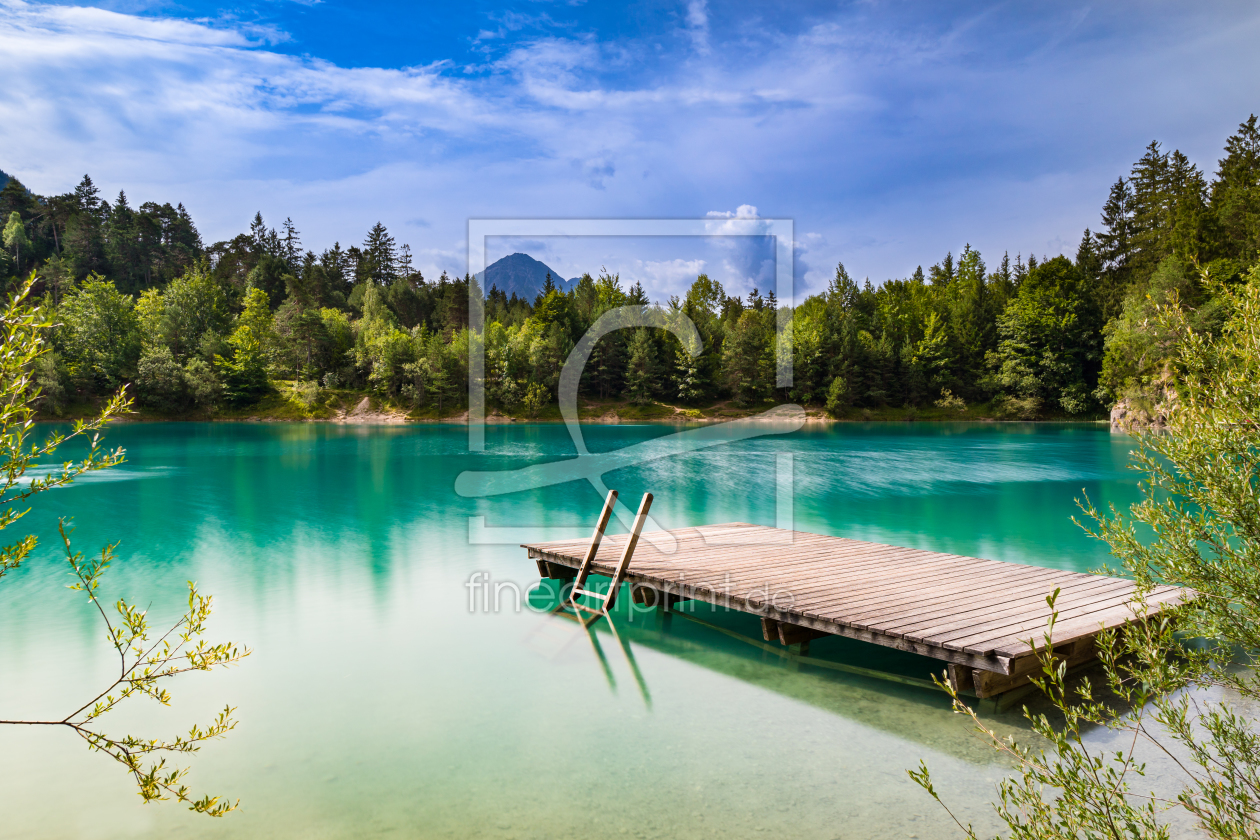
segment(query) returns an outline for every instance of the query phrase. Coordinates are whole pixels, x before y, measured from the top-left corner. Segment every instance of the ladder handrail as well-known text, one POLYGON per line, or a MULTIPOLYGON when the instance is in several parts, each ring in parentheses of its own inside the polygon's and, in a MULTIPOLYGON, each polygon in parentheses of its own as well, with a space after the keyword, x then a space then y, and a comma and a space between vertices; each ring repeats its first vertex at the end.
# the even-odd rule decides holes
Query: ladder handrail
POLYGON ((641 532, 653 500, 652 493, 645 493, 643 497, 629 536, 615 572, 603 605, 603 612, 609 612, 614 606, 618 591, 627 573, 629 563, 639 540, 641 532))
POLYGON ((578 572, 573 584, 574 590, 582 589, 589 574, 591 565, 596 555, 612 513, 618 496, 618 490, 612 489, 608 494, 588 547, 587 553, 579 567, 578 572))

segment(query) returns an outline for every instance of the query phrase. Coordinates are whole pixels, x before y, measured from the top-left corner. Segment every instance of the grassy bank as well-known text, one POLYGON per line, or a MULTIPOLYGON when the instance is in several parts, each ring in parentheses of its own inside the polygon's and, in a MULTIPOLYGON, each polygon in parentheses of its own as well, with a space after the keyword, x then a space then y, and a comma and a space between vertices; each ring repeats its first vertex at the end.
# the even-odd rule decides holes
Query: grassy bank
MULTIPOLYGON (((196 411, 169 413, 138 405, 126 418, 135 421, 211 421, 387 423, 466 422, 467 408, 465 404, 444 405, 440 413, 436 405, 414 406, 371 392, 349 389, 321 389, 303 392, 291 382, 276 381, 273 392, 249 406, 219 407, 214 412, 196 411)), ((635 404, 625 400, 581 399, 578 418, 590 423, 649 422, 673 423, 719 422, 755 416, 779 403, 739 406, 728 400, 699 405, 660 402, 635 404)), ((1019 419, 1001 415, 988 403, 977 403, 961 409, 934 406, 906 407, 852 408, 841 418, 831 418, 821 406, 805 406, 807 416, 814 421, 865 422, 890 422, 997 421, 1019 419)), ((507 412, 491 405, 487 411, 491 422, 562 422, 559 406, 550 403, 533 415, 521 409, 507 412)), ((95 402, 80 401, 65 406, 60 413, 41 413, 40 421, 65 421, 93 416, 99 407, 95 402)), ((1107 419, 1104 414, 1086 417, 1046 416, 1036 419, 1050 421, 1107 419)))

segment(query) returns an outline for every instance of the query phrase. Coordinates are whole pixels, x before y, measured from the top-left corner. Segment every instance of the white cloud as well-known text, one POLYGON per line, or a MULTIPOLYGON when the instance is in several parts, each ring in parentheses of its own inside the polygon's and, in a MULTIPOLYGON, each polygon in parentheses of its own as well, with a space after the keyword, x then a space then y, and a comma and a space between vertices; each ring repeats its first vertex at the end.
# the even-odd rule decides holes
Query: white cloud
POLYGON ((701 55, 706 55, 710 53, 709 36, 709 22, 707 4, 707 0, 689 0, 686 14, 687 31, 696 52, 701 55))
POLYGON ((741 219, 754 219, 759 218, 756 205, 742 204, 734 211, 707 211, 706 216, 710 218, 741 219))
MULTIPOLYGON (((1212 168, 1223 138, 1254 104, 1256 18, 1192 13, 1128 20, 1126 11, 1096 7, 1086 18, 1011 20, 1008 6, 938 25, 931 16, 861 3, 796 31, 748 25, 735 43, 720 42, 704 3, 689 3, 682 17, 690 48, 684 55, 659 57, 647 41, 600 41, 592 35, 509 37, 495 59, 469 68, 444 62, 408 68, 347 67, 268 49, 284 34, 223 22, 191 22, 78 7, 0 0, 0 166, 43 194, 69 190, 85 171, 111 193, 125 187, 132 200, 184 201, 210 241, 241 231, 256 208, 274 220, 292 216, 314 248, 359 236, 378 218, 397 230, 420 217, 432 223, 412 252, 431 255, 432 267, 462 272, 465 224, 469 216, 704 217, 714 233, 733 232, 760 218, 790 218, 821 237, 797 254, 810 282, 823 282, 839 258, 858 276, 902 276, 969 241, 989 256, 1077 240, 1081 228, 1095 223, 1107 187, 1154 135, 1212 168), (1034 56, 993 44, 1043 44, 1034 56)), ((763 275, 761 254, 728 244, 708 261, 710 269, 752 282, 763 275)), ((504 16, 495 35, 529 31, 535 21, 504 16)))

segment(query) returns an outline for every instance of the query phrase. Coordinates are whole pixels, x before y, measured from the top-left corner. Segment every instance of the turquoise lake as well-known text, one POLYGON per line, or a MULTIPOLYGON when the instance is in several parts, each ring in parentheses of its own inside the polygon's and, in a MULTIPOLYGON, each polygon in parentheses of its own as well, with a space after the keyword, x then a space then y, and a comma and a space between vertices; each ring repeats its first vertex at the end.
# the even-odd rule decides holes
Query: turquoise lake
MULTIPOLYGON (((115 734, 173 735, 232 703, 241 724, 190 761, 192 790, 241 798, 241 810, 216 821, 171 803, 143 806, 122 770, 66 732, 0 726, 0 838, 578 838, 591 837, 853 838, 958 836, 948 818, 904 773, 925 758, 959 816, 991 834, 997 827, 987 803, 1006 768, 939 692, 790 662, 736 637, 761 637, 756 618, 693 607, 699 622, 622 609, 617 618, 624 649, 605 630, 598 634, 610 674, 580 629, 558 618, 515 603, 509 586, 497 609, 469 605, 473 573, 525 590, 538 583, 536 567, 517 544, 527 529, 551 528, 551 539, 588 535, 602 499, 585 480, 479 499, 456 494, 456 478, 465 471, 507 470, 573 456, 574 445, 561 425, 489 426, 484 453, 470 453, 464 426, 342 426, 319 424, 136 424, 111 428, 105 442, 128 449, 126 464, 36 498, 32 512, 6 538, 35 532, 43 544, 28 566, 0 582, 0 717, 60 716, 96 694, 117 667, 98 621, 82 597, 65 589, 67 564, 55 551, 57 517, 75 516, 74 546, 86 553, 120 542, 103 594, 149 606, 155 625, 178 616, 190 578, 216 600, 208 638, 246 642, 255 652, 238 668, 171 682, 171 710, 141 700, 106 725, 115 734)), ((737 521, 774 525, 780 512, 775 471, 791 453, 792 515, 796 529, 973 556, 1087 571, 1107 563, 1106 550, 1071 522, 1078 496, 1122 506, 1136 499, 1136 475, 1126 468, 1131 441, 1099 424, 889 424, 810 426, 617 469, 602 478, 631 505, 650 490, 655 520, 666 527, 737 521)), ((927 678, 933 661, 840 640, 824 640, 811 653, 828 660, 927 678)), ((589 449, 605 453, 673 433, 673 426, 584 426, 589 449)), ((991 718, 1002 731, 1023 732, 1017 712, 991 718)))

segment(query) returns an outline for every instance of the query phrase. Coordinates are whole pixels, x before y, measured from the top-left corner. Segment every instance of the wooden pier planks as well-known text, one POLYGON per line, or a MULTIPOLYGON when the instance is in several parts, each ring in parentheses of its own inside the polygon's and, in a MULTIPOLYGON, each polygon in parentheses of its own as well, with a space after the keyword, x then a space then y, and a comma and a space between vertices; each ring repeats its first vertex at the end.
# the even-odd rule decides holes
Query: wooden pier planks
MULTIPOLYGON (((657 548, 652 534, 643 535, 625 578, 632 584, 649 586, 662 593, 706 601, 805 628, 884 645, 999 674, 1025 673, 1030 638, 1041 644, 1050 614, 1045 598, 1058 587, 1056 647, 1135 620, 1132 608, 1134 582, 1122 579, 913 549, 739 523, 670 530, 677 549, 668 555, 657 548)), ((524 545, 532 559, 575 569, 587 554, 588 540, 573 540, 524 545)), ((591 565, 594 572, 611 577, 627 540, 625 535, 605 537, 591 565)), ((1151 610, 1179 601, 1185 593, 1176 587, 1161 586, 1147 597, 1151 610)))

